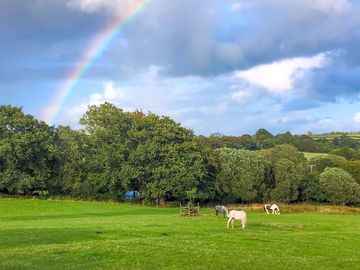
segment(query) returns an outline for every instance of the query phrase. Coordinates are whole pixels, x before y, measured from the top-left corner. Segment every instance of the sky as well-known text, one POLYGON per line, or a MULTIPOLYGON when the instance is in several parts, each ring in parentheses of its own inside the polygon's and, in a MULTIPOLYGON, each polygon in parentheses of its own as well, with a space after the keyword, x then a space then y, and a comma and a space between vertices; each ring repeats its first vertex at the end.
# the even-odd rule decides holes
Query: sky
POLYGON ((360 131, 360 15, 360 1, 350 0, 170 0, 0 0, 0 105, 10 105, 22 107, 24 112, 53 125, 69 125, 74 128, 81 128, 78 122, 89 106, 110 102, 126 111, 140 110, 168 116, 200 135, 219 133, 230 135, 252 134, 260 128, 265 128, 274 134, 290 131, 295 134, 312 133, 323 133, 333 131, 360 131))

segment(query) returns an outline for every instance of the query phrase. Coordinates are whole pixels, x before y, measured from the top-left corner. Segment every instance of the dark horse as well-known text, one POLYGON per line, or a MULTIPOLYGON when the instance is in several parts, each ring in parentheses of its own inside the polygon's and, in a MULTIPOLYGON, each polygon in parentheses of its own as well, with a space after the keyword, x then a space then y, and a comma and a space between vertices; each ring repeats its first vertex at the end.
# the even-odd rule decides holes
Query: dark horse
POLYGON ((225 213, 227 217, 228 215, 228 210, 225 206, 221 205, 216 205, 215 208, 216 215, 218 218, 218 215, 221 211, 223 214, 225 219, 225 213))

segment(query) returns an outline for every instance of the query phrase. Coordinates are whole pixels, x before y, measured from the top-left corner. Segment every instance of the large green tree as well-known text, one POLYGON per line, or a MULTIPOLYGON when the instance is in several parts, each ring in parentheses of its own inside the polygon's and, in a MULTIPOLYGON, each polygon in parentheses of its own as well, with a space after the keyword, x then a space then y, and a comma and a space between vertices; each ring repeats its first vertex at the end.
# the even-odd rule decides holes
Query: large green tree
POLYGON ((219 161, 219 171, 216 183, 216 190, 220 197, 223 201, 242 202, 248 202, 261 201, 263 196, 263 192, 265 188, 264 182, 265 168, 266 163, 264 158, 256 152, 245 150, 238 150, 226 148, 216 149, 219 161))
POLYGON ((299 152, 296 148, 290 145, 278 145, 273 148, 261 151, 261 154, 265 157, 268 162, 267 171, 265 182, 268 188, 267 194, 269 194, 267 198, 278 201, 289 202, 294 201, 297 199, 300 186, 300 182, 304 179, 306 171, 306 159, 303 154, 299 152))
POLYGON ((360 160, 355 160, 357 161, 349 161, 341 163, 339 167, 343 169, 349 173, 351 174, 358 184, 360 184, 360 160))
POLYGON ((48 190, 52 186, 53 172, 53 165, 56 158, 54 154, 54 129, 46 125, 46 123, 38 121, 32 116, 24 114, 20 108, 9 106, 0 106, 0 191, 5 193, 14 194, 32 194, 36 192, 48 190))
POLYGON ((130 154, 129 159, 129 165, 133 170, 134 176, 131 182, 133 187, 141 192, 145 198, 160 201, 166 199, 175 200, 173 199, 182 200, 186 198, 186 192, 195 188, 199 191, 198 197, 205 199, 211 196, 211 182, 205 181, 205 179, 210 180, 207 176, 208 173, 206 164, 209 159, 201 149, 200 145, 196 140, 192 131, 184 128, 180 125, 168 117, 160 117, 154 114, 150 113, 146 115, 139 113, 134 113, 132 116, 134 120, 134 128, 131 134, 133 150, 130 154))
MULTIPOLYGON (((186 198, 186 192, 195 188, 199 190, 212 190, 205 180, 207 175, 206 160, 203 155, 192 131, 184 128, 168 117, 161 117, 151 113, 145 114, 141 112, 128 113, 108 103, 97 106, 91 106, 80 122, 85 128, 85 132, 89 135, 90 150, 87 164, 88 172, 86 188, 98 198, 106 197, 118 199, 122 199, 125 191, 129 189, 138 191, 141 197, 150 200, 155 200, 159 202, 165 200, 181 200, 186 198)), ((210 195, 199 191, 199 197, 204 198, 210 195)))
POLYGON ((86 178, 87 180, 87 171, 86 164, 88 160, 89 143, 87 135, 83 131, 73 130, 69 127, 59 126, 56 130, 57 138, 55 141, 55 145, 57 160, 54 170, 56 170, 56 177, 54 177, 53 188, 54 193, 61 195, 71 195, 78 198, 90 198, 89 194, 87 194, 83 188, 83 184, 87 185, 86 178))
POLYGON ((80 191, 88 197, 92 197, 98 199, 112 199, 119 200, 123 199, 132 175, 127 165, 127 160, 131 150, 131 144, 129 134, 132 124, 131 118, 128 113, 123 112, 120 108, 108 103, 105 103, 99 106, 90 106, 84 116, 80 119, 80 123, 85 127, 84 131, 88 136, 89 150, 86 157, 87 179, 80 184, 80 191))
POLYGON ((360 185, 355 181, 351 175, 342 169, 338 168, 327 168, 321 173, 319 182, 323 192, 324 192, 325 198, 328 202, 338 204, 356 204, 360 203, 360 185))
POLYGON ((275 162, 274 167, 274 171, 275 185, 270 194, 271 199, 274 201, 286 202, 286 203, 294 201, 298 198, 298 194, 299 185, 302 179, 302 174, 298 172, 294 162, 288 159, 281 158, 275 162))

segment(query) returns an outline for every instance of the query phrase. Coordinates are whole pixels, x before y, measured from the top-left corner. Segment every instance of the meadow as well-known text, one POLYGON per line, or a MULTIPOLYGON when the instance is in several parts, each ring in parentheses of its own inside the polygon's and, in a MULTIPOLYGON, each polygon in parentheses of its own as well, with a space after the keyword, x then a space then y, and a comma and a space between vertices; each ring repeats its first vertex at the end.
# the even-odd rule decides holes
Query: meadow
POLYGON ((326 153, 320 153, 306 152, 302 152, 307 160, 311 159, 311 158, 319 156, 324 157, 328 156, 330 154, 326 153))
MULTIPOLYGON (((324 139, 331 140, 335 138, 335 137, 339 137, 342 135, 339 133, 331 133, 329 134, 315 134, 311 135, 311 139, 312 138, 315 140, 324 139)), ((359 141, 360 139, 360 133, 354 133, 348 132, 350 133, 342 133, 347 135, 346 136, 351 138, 352 139, 356 141, 359 141)))
POLYGON ((267 215, 255 209, 248 209, 248 227, 242 231, 240 223, 235 223, 235 230, 226 230, 226 219, 215 217, 213 209, 202 209, 198 217, 180 217, 178 208, 160 208, 121 204, 97 202, 20 199, 2 199, 0 201, 0 269, 359 269, 360 261, 360 254, 358 246, 360 242, 360 222, 359 209, 353 208, 339 214, 330 213, 312 212, 312 208, 303 208, 306 212, 292 212, 291 207, 283 208, 282 215, 267 215))

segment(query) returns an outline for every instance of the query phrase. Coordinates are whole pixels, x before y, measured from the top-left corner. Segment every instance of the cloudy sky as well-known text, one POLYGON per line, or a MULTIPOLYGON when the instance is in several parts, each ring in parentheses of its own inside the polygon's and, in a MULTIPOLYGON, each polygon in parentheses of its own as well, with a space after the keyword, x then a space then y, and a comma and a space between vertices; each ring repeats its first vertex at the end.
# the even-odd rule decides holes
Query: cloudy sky
POLYGON ((108 101, 128 111, 139 109, 169 116, 199 134, 207 135, 217 132, 229 135, 253 133, 260 128, 266 128, 274 134, 287 131, 294 133, 341 131, 360 131, 360 1, 346 0, 170 0, 0 0, 0 103, 23 107, 24 112, 45 120, 50 117, 46 114, 54 105, 58 114, 49 124, 78 126, 78 121, 89 104, 99 104, 108 101), (76 67, 80 67, 95 39, 101 39, 107 24, 127 19, 126 24, 118 29, 112 39, 105 37, 102 50, 89 57, 91 63, 75 81, 66 98, 56 100, 56 96, 69 75, 76 67), (142 4, 146 2, 141 11, 131 14, 131 8, 142 4))

